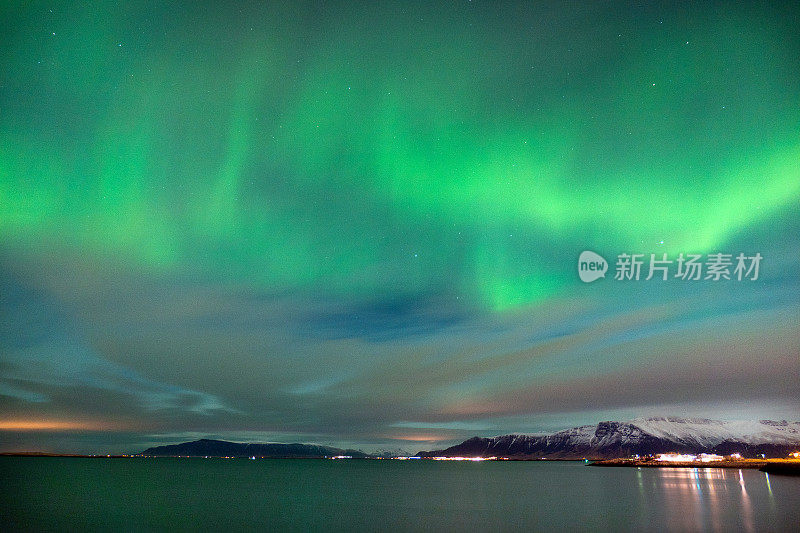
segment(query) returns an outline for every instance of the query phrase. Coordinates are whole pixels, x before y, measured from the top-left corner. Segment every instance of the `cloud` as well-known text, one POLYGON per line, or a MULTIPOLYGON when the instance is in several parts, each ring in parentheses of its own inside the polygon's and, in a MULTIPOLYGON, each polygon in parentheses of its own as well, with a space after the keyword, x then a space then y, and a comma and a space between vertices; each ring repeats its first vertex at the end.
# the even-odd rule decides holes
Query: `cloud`
POLYGON ((51 399, 41 390, 48 388, 100 389, 126 395, 148 411, 173 410, 204 414, 210 414, 218 411, 229 412, 233 411, 216 397, 212 395, 150 380, 136 372, 117 364, 102 359, 85 347, 69 341, 59 343, 53 342, 42 343, 4 354, 6 369, 0 381, 0 393, 26 401, 45 402, 51 399))
POLYGON ((5 348, 0 356, 0 395, 29 403, 52 403, 55 396, 65 397, 65 391, 81 391, 90 395, 92 390, 123 396, 146 412, 169 411, 203 415, 234 411, 215 395, 157 381, 125 366, 105 359, 80 338, 78 322, 57 309, 54 301, 47 298, 44 291, 31 289, 6 274, 2 280, 2 287, 7 297, 3 303, 3 312, 15 318, 13 325, 4 324, 0 333, 0 339, 5 348))
POLYGON ((234 283, 178 271, 156 276, 118 263, 80 258, 66 252, 26 254, 17 250, 0 267, 2 319, 0 323, 0 410, 21 420, 84 418, 119 421, 113 432, 139 427, 151 434, 216 435, 236 441, 246 437, 337 444, 450 441, 476 434, 549 431, 593 421, 593 416, 637 415, 637 409, 655 414, 673 414, 658 406, 750 404, 759 417, 768 417, 769 406, 796 402, 800 392, 788 376, 798 375, 797 296, 798 271, 786 244, 776 244, 766 256, 763 280, 750 284, 615 283, 569 286, 537 304, 505 313, 493 313, 453 301, 452 294, 432 292, 334 296, 272 290, 239 280, 234 283))

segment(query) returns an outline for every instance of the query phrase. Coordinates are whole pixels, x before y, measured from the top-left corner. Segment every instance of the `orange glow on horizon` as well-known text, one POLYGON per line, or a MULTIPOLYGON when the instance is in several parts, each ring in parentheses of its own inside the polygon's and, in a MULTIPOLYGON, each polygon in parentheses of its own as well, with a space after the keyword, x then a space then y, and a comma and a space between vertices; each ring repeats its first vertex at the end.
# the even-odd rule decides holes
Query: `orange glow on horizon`
POLYGON ((110 430, 121 429, 120 425, 103 421, 61 420, 35 420, 23 419, 21 420, 0 420, 0 431, 77 431, 81 430, 88 431, 106 431, 110 430))

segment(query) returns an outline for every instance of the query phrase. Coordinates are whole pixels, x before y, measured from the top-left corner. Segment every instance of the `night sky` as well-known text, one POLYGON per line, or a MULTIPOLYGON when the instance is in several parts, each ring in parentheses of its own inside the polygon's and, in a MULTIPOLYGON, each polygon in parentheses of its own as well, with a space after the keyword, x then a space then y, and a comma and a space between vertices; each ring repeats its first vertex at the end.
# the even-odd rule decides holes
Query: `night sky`
POLYGON ((800 419, 800 12, 797 3, 493 3, 292 3, 208 4, 0 2, 0 451, 125 452, 207 436, 243 441, 306 442, 414 452, 476 435, 552 431, 601 420, 663 414, 728 419, 800 419), (624 252, 652 254, 726 254, 764 257, 756 280, 652 279, 614 280, 615 261, 624 252), (584 249, 598 253, 610 263, 606 277, 587 284, 578 278, 577 259, 584 249))

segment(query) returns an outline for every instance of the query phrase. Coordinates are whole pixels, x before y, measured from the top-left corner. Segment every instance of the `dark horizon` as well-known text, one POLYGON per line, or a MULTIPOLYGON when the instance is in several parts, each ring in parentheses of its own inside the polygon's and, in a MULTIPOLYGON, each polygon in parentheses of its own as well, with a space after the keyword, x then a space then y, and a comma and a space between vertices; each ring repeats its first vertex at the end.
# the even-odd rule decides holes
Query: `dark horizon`
MULTIPOLYGON (((733 429, 738 441, 747 442, 747 431, 741 431, 741 427, 752 427, 756 424, 782 426, 800 425, 800 420, 718 420, 696 417, 690 418, 655 416, 657 417, 637 417, 630 420, 601 420, 594 423, 571 427, 565 427, 556 431, 527 433, 514 431, 503 434, 474 434, 463 438, 439 442, 426 448, 414 449, 396 445, 396 441, 388 441, 365 447, 345 441, 334 443, 330 442, 286 440, 282 441, 260 441, 256 439, 237 439, 234 434, 227 436, 193 434, 185 437, 169 436, 154 440, 146 449, 182 445, 202 441, 214 441, 232 444, 257 445, 304 446, 337 448, 344 451, 355 451, 370 455, 415 455, 420 452, 459 446, 472 439, 490 439, 510 436, 541 437, 581 428, 598 428, 605 424, 646 424, 652 421, 663 421, 696 424, 711 423, 715 428, 720 424, 727 427, 727 431, 733 429), (739 425, 740 433, 734 431, 739 425)), ((0 454, 78 456, 129 456, 140 455, 146 451, 141 446, 137 449, 123 449, 118 447, 89 452, 79 450, 35 449, 9 448, 0 450, 0 454)), ((800 450, 800 428, 796 428, 793 441, 787 441, 785 437, 762 440, 766 449, 781 449, 780 453, 771 457, 783 457, 786 450, 795 451, 800 450)), ((754 457, 760 454, 753 449, 746 452, 754 457)), ((680 445, 688 451, 693 451, 692 445, 680 445)), ((707 449, 701 446, 694 452, 707 449)), ((714 446, 706 448, 710 451, 714 446)))

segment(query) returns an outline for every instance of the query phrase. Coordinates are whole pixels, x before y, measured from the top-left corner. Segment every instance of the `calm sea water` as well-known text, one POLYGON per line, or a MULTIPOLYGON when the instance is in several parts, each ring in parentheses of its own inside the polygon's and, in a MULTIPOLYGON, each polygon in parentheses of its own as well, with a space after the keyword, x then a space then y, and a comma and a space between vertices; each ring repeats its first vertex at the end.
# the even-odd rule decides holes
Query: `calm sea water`
POLYGON ((576 462, 472 462, 238 459, 105 459, 0 457, 0 529, 205 530, 449 530, 470 531, 534 530, 763 531, 797 531, 800 526, 800 477, 770 476, 754 470, 599 468, 576 462))

